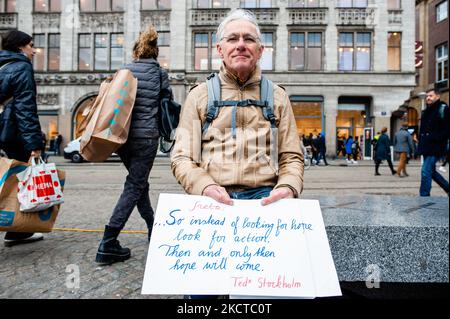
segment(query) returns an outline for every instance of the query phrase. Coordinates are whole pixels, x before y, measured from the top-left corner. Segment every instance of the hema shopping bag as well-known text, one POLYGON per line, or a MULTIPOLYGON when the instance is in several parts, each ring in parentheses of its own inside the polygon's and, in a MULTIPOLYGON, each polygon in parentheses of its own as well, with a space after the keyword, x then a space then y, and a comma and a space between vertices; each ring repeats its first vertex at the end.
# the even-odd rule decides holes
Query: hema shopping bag
MULTIPOLYGON (((29 232, 51 232, 59 212, 60 205, 56 205, 47 209, 37 212, 33 212, 25 213, 20 211, 20 205, 17 197, 18 191, 18 180, 16 174, 26 170, 29 164, 11 159, 1 157, 0 160, 0 231, 29 232)), ((65 179, 65 172, 61 170, 57 171, 61 186, 61 190, 63 190, 65 179)))
POLYGON ((18 182, 18 198, 20 205, 20 211, 25 212, 32 212, 41 211, 64 202, 63 195, 55 164, 53 163, 45 163, 40 157, 40 163, 37 164, 35 158, 32 157, 31 162, 31 166, 28 166, 23 172, 17 173, 18 182))
POLYGON ((131 117, 137 90, 137 80, 129 70, 124 69, 116 72, 111 82, 103 82, 101 87, 100 92, 91 109, 93 112, 81 138, 80 151, 81 155, 88 161, 97 162, 105 160, 122 145, 126 142, 131 121, 131 117))

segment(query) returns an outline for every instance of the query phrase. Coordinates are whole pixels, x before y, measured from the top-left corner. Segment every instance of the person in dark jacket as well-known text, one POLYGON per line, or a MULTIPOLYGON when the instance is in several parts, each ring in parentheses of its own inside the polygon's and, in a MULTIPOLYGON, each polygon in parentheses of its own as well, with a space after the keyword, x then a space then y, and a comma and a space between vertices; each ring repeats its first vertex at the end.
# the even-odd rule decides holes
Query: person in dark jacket
POLYGON ((117 238, 136 206, 148 229, 148 240, 150 240, 154 219, 154 212, 150 203, 148 178, 157 152, 159 135, 158 122, 158 111, 160 98, 172 95, 167 74, 159 65, 157 61, 158 51, 157 41, 158 35, 154 28, 150 27, 147 31, 141 34, 133 49, 134 61, 124 67, 132 72, 138 81, 137 93, 133 110, 130 128, 127 142, 117 151, 128 171, 128 175, 125 182, 124 189, 115 207, 109 222, 105 227, 104 235, 97 252, 96 261, 101 264, 110 264, 115 262, 127 260, 130 256, 130 248, 122 248, 117 238))
MULTIPOLYGON (((36 85, 34 79, 34 73, 32 65, 32 60, 36 50, 31 36, 16 29, 5 34, 2 39, 2 49, 0 52, 0 104, 6 103, 5 110, 10 107, 11 115, 8 119, 8 130, 13 130, 7 134, 12 139, 0 141, 0 146, 9 158, 24 162, 28 162, 30 157, 40 157, 43 147, 41 129, 37 112, 36 93, 36 85)), ((25 233, 7 232, 4 239, 5 246, 11 246, 16 244, 27 243, 43 239, 42 233, 25 233)))
POLYGON ((326 156, 326 142, 324 133, 319 133, 318 138, 318 144, 317 142, 318 147, 318 151, 319 153, 317 161, 317 165, 319 165, 321 159, 323 159, 325 165, 328 166, 329 164, 327 163, 326 156))
POLYGON ((430 196, 432 179, 448 194, 449 192, 449 184, 445 178, 436 171, 436 163, 441 157, 446 155, 446 147, 450 135, 449 132, 450 128, 449 107, 444 103, 440 101, 440 92, 436 89, 427 90, 426 100, 427 108, 422 112, 419 136, 418 154, 423 155, 423 161, 421 173, 421 177, 420 196, 430 196))
POLYGON ((382 161, 385 160, 387 161, 389 166, 391 170, 392 175, 397 174, 396 170, 394 170, 393 165, 391 158, 391 151, 390 149, 391 143, 390 139, 386 133, 387 131, 387 127, 383 127, 381 131, 381 134, 378 139, 376 144, 375 161, 375 176, 381 175, 379 172, 379 167, 382 161))
POLYGON ((406 171, 407 159, 407 155, 413 155, 414 151, 413 141, 411 135, 408 131, 408 123, 403 123, 399 131, 395 134, 394 139, 394 151, 399 154, 399 163, 397 169, 397 175, 400 177, 409 176, 406 171), (403 171, 403 176, 402 174, 403 171))

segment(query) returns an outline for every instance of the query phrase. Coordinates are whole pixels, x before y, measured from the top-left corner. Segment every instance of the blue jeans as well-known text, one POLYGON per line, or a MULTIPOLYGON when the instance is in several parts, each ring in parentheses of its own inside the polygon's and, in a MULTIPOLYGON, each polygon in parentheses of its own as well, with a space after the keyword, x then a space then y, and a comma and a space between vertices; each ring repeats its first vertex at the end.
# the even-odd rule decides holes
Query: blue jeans
POLYGON ((436 162, 440 159, 435 156, 424 156, 424 159, 421 172, 420 196, 425 197, 430 196, 430 193, 433 179, 448 195, 449 191, 449 184, 442 175, 439 174, 436 170, 436 162))
POLYGON ((247 200, 254 199, 261 199, 265 197, 268 197, 270 193, 273 189, 273 187, 257 187, 259 188, 255 188, 240 192, 232 192, 229 194, 232 199, 244 199, 242 200, 249 199, 247 200))
MULTIPOLYGON (((273 187, 260 187, 258 188, 250 189, 245 191, 239 192, 233 192, 229 193, 230 197, 233 199, 240 199, 244 200, 246 199, 250 200, 251 199, 261 199, 265 197, 268 197, 270 193, 273 189, 273 187)), ((215 295, 189 295, 191 296, 186 296, 185 299, 218 299, 219 296, 215 295)))

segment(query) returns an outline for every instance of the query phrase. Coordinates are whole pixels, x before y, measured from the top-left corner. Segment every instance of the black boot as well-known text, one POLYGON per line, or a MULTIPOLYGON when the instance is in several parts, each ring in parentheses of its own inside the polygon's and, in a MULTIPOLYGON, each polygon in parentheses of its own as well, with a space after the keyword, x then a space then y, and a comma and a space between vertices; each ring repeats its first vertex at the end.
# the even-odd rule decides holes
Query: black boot
POLYGON ((106 224, 104 235, 99 247, 96 257, 96 262, 102 264, 110 264, 121 261, 122 262, 130 258, 131 252, 129 248, 122 248, 117 238, 120 233, 121 229, 111 227, 106 224))

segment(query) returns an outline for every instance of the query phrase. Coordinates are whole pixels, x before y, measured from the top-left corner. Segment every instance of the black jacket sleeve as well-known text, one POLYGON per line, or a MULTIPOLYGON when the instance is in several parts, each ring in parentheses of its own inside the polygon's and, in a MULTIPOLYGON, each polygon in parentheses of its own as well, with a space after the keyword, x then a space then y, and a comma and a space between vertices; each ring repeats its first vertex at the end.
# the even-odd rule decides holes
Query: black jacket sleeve
POLYGON ((31 64, 24 64, 17 71, 11 75, 11 84, 13 89, 14 105, 14 111, 19 137, 22 141, 26 151, 31 151, 43 148, 41 134, 41 129, 37 112, 36 93, 36 86, 34 80, 34 73, 31 64))

